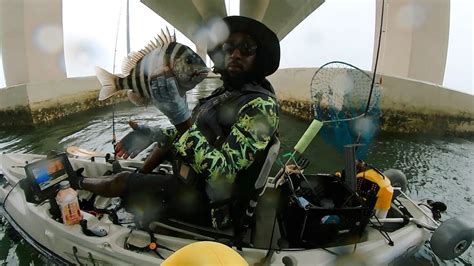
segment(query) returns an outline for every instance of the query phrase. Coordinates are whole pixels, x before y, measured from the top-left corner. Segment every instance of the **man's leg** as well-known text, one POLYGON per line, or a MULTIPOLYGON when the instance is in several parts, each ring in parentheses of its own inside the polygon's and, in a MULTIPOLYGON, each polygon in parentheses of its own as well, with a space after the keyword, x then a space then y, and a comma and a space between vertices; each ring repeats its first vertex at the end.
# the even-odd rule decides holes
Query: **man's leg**
POLYGON ((130 172, 122 172, 110 176, 97 178, 84 178, 82 182, 82 189, 92 192, 101 196, 110 197, 116 197, 121 196, 125 193, 128 181, 129 175, 130 177, 130 172))
POLYGON ((157 219, 170 217, 181 218, 188 221, 200 224, 207 224, 209 220, 208 200, 203 188, 200 190, 193 187, 188 187, 177 178, 171 175, 159 175, 122 172, 114 175, 97 178, 84 178, 82 182, 82 188, 86 190, 105 197, 122 197, 124 206, 127 210, 135 215, 146 224, 157 219))

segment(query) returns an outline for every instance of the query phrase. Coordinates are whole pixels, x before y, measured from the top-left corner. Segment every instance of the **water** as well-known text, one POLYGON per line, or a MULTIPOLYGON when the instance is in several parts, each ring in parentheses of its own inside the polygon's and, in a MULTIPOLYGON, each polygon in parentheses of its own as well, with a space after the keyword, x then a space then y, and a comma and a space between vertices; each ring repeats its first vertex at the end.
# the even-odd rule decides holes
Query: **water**
MULTIPOLYGON (((429 199, 446 202, 448 210, 443 219, 463 215, 470 215, 470 221, 474 212, 474 166, 474 139, 417 136, 379 135, 370 146, 367 161, 381 169, 396 168, 402 170, 409 179, 409 193, 414 199, 421 200, 429 199)), ((52 149, 63 150, 72 145, 103 152, 112 152, 112 110, 115 109, 115 127, 117 139, 122 138, 129 129, 127 123, 130 119, 153 125, 172 126, 154 107, 138 108, 128 103, 123 103, 116 106, 74 115, 49 125, 40 126, 34 129, 0 130, 0 152, 39 153, 43 154, 52 149)), ((24 241, 9 232, 9 226, 3 221, 0 225, 0 260, 3 264, 22 265, 41 265, 48 264, 45 258, 24 241)), ((333 172, 343 167, 343 157, 317 136, 304 155, 312 161, 306 172, 333 172)), ((284 153, 290 150, 310 124, 282 114, 280 124, 280 136, 284 153)), ((403 264, 430 265, 466 265, 474 261, 474 251, 472 247, 458 260, 447 262, 437 260, 427 245, 415 255, 403 261, 403 264)), ((196 99, 209 93, 216 85, 217 80, 207 80, 191 93, 189 100, 191 108, 195 105, 196 99)))

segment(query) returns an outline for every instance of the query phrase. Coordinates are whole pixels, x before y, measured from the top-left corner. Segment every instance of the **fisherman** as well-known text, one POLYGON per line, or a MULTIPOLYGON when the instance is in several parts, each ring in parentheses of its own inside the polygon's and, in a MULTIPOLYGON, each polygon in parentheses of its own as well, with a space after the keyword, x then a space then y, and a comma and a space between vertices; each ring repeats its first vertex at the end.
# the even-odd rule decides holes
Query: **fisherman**
POLYGON ((147 220, 170 217, 191 220, 197 223, 210 224, 219 229, 229 224, 228 217, 228 203, 235 191, 236 180, 243 182, 245 178, 255 177, 260 169, 255 169, 258 160, 263 161, 267 149, 276 132, 279 120, 277 103, 272 86, 265 77, 273 73, 278 69, 280 57, 279 41, 275 33, 263 24, 253 19, 241 16, 230 16, 222 19, 229 29, 228 39, 208 53, 215 64, 215 71, 221 74, 223 85, 212 92, 210 96, 200 100, 192 113, 188 110, 185 96, 178 93, 178 85, 170 70, 165 68, 162 75, 151 81, 151 85, 158 109, 174 124, 174 129, 157 129, 130 123, 133 131, 125 136, 116 146, 116 154, 125 158, 133 157, 150 144, 150 140, 158 142, 157 147, 147 159, 139 173, 121 172, 112 176, 96 178, 85 178, 80 176, 73 182, 75 187, 87 190, 102 196, 112 197, 121 196, 128 211, 147 220), (165 155, 171 153, 173 158, 175 175, 149 173, 164 160, 165 155))

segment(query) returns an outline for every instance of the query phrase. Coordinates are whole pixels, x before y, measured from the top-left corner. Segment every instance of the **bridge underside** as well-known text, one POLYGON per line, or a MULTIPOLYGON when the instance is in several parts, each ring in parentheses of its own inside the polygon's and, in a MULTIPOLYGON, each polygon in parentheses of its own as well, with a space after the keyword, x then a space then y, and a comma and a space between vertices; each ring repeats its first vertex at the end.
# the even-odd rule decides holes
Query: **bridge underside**
MULTIPOLYGON (((219 0, 180 0, 168 1, 142 0, 140 1, 174 26, 191 40, 196 42, 196 33, 213 18, 218 17, 224 17, 228 15, 226 11, 225 1, 219 0)), ((240 15, 246 16, 261 21, 276 33, 280 41, 293 29, 324 2, 324 0, 292 1, 281 0, 240 0, 240 15)))

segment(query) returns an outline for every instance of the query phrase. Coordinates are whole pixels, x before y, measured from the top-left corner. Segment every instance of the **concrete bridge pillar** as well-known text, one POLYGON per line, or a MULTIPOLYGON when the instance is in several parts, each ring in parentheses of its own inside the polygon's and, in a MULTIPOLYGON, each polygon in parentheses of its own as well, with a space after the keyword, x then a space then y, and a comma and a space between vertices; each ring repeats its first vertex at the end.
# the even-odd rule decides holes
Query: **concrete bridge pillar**
MULTIPOLYGON (((450 0, 385 0, 383 33, 382 38, 381 47, 377 72, 387 75, 413 79, 439 84, 443 84, 447 56, 449 35, 450 9, 450 0)), ((382 7, 382 0, 377 0, 375 40, 374 45, 374 64, 376 55, 380 26, 380 19, 382 7)))
POLYGON ((10 86, 20 84, 53 80, 61 80, 66 78, 66 74, 63 43, 62 0, 0 0, 0 47, 2 55, 6 86, 10 86))

